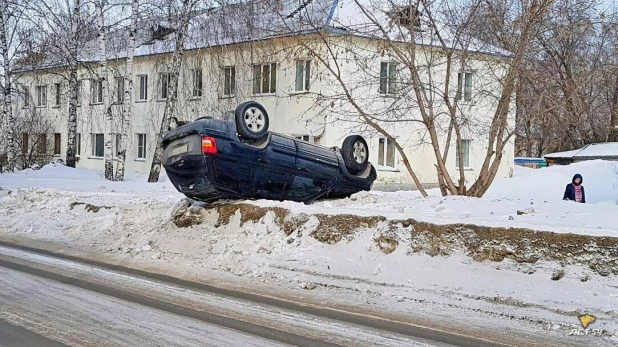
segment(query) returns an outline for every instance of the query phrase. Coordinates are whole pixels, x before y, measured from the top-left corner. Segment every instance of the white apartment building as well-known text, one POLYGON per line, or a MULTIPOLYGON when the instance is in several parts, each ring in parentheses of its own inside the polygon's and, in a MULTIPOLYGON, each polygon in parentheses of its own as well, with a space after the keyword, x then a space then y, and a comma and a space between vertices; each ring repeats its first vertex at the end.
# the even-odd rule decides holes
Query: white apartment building
MULTIPOLYGON (((340 146, 345 136, 353 132, 364 135, 370 147, 370 161, 378 170, 378 183, 410 183, 411 179, 392 143, 360 121, 354 107, 344 95, 342 83, 348 88, 357 104, 369 113, 403 146, 412 166, 423 183, 436 183, 435 158, 425 130, 412 120, 420 117, 413 104, 394 86, 406 86, 405 66, 383 41, 349 30, 362 22, 359 10, 354 0, 285 1, 272 12, 253 11, 262 3, 232 5, 199 14, 192 20, 180 75, 176 117, 180 120, 192 120, 202 116, 225 117, 241 102, 253 100, 264 105, 270 116, 270 130, 329 146, 340 146), (251 18, 242 17, 251 12, 251 18)), ((103 170, 104 130, 103 87, 108 88, 116 135, 121 132, 120 115, 124 106, 132 108, 126 164, 127 171, 145 173, 149 170, 168 92, 168 67, 174 50, 174 34, 153 23, 141 23, 134 62, 134 93, 132 106, 124 102, 126 42, 124 31, 110 33, 108 41, 108 78, 104 87, 98 74, 97 42, 80 50, 78 125, 78 166, 103 170)), ((470 130, 463 129, 463 158, 467 179, 474 180, 485 157, 488 132, 485 128, 493 115, 495 101, 486 90, 499 85, 501 67, 508 54, 492 47, 471 52, 463 72, 454 74, 461 84, 461 112, 469 115, 470 130)), ((52 63, 45 68, 30 68, 18 72, 17 86, 20 96, 14 105, 14 112, 37 115, 50 121, 50 128, 43 134, 20 134, 21 143, 36 141, 47 144, 43 148, 59 160, 66 155, 68 102, 67 98, 68 70, 52 63)), ((430 43, 417 47, 417 64, 433 69, 427 87, 444 85, 447 73, 439 48, 430 43)), ((505 148, 502 164, 497 177, 507 177, 512 174, 514 148, 512 140, 505 148)), ((459 177, 453 140, 447 166, 452 177, 459 177)), ((437 114, 444 105, 437 100, 434 105, 437 114)), ((446 142, 446 131, 439 140, 446 142)), ((513 113, 508 122, 514 126, 513 113)), ((454 91, 458 82, 451 81, 454 91)))

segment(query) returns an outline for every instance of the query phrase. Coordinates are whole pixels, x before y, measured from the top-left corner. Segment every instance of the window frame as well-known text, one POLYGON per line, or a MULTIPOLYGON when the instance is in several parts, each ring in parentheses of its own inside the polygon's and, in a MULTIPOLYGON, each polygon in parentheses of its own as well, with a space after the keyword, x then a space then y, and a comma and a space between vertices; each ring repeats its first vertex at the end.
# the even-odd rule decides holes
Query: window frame
POLYGON ((91 102, 90 100, 91 105, 98 105, 103 104, 103 79, 92 79, 90 80, 91 88, 91 102), (95 100, 95 96, 98 97, 98 100, 95 100))
POLYGON ((191 95, 191 99, 199 99, 203 97, 203 72, 202 68, 193 68, 195 69, 191 69, 192 87, 191 95))
POLYGON ((296 59, 295 69, 294 92, 297 93, 304 93, 310 91, 311 83, 310 77, 311 75, 311 59, 296 59), (298 86, 300 81, 300 87, 298 86))
POLYGON ((47 106, 47 85, 38 85, 36 86, 35 87, 35 106, 38 108, 42 108, 47 106))
POLYGON ((462 79, 462 72, 458 72, 457 77, 457 85, 456 100, 465 102, 469 103, 473 102, 472 97, 473 83, 474 71, 464 70, 462 79), (469 85, 467 81, 469 76, 469 85))
POLYGON ((148 75, 146 74, 138 74, 140 75, 136 75, 138 79, 138 87, 136 91, 137 93, 136 102, 146 102, 148 99, 148 75))
POLYGON ((125 99, 125 77, 115 77, 116 85, 116 97, 114 102, 118 104, 120 104, 124 103, 125 99))
POLYGON ((378 158, 377 162, 376 169, 380 171, 399 171, 398 166, 398 155, 396 146, 387 138, 381 135, 378 139, 378 147, 377 145, 378 158), (388 166, 388 147, 391 143, 393 150, 393 166, 388 166), (384 148, 382 154, 380 147, 380 141, 384 141, 384 148), (380 165, 380 159, 383 162, 380 165))
POLYGON ((105 141, 104 134, 98 133, 91 133, 91 145, 92 149, 91 153, 91 157, 96 158, 103 158, 105 154, 105 141), (97 137, 100 136, 102 140, 102 144, 101 149, 102 150, 101 155, 97 155, 97 137))
POLYGON ((61 138, 61 133, 54 133, 54 152, 53 154, 58 156, 61 155, 61 149, 62 145, 61 138))
POLYGON ((171 78, 171 73, 165 72, 159 72, 158 77, 158 91, 157 100, 162 101, 166 101, 169 96, 169 86, 171 78), (165 89, 165 97, 163 97, 163 92, 165 89), (166 75, 167 79, 164 78, 166 75))
POLYGON ((137 133, 137 144, 136 149, 137 147, 136 159, 141 160, 145 160, 147 155, 147 150, 146 146, 147 142, 146 134, 144 133, 137 133), (143 139, 143 144, 142 142, 143 139))
POLYGON ((275 95, 277 90, 277 62, 269 62, 271 63, 253 64, 253 78, 252 95, 275 95), (268 90, 264 92, 265 73, 266 67, 268 70, 268 90))
POLYGON ((81 154, 81 133, 76 133, 75 140, 76 146, 75 144, 76 149, 75 154, 76 152, 76 156, 80 156, 81 154))
POLYGON ((63 83, 54 83, 55 96, 54 103, 54 107, 60 107, 62 102, 61 98, 62 84, 63 83))
POLYGON ((223 72, 224 76, 223 83, 224 83, 223 88, 223 97, 234 97, 236 92, 236 72, 235 65, 231 65, 227 66, 223 66, 223 72), (227 90, 231 93, 226 93, 227 90))
POLYGON ((378 93, 382 96, 393 96, 397 94, 397 70, 398 62, 390 60, 391 61, 380 61, 380 72, 378 93))
MULTIPOLYGON (((461 139, 462 144, 464 147, 464 161, 463 166, 464 170, 469 170, 471 169, 470 162, 470 149, 472 140, 470 139, 461 139)), ((459 147, 458 149, 459 144, 458 141, 454 141, 456 142, 455 150, 456 148, 455 159, 455 165, 458 170, 459 168, 459 147)))

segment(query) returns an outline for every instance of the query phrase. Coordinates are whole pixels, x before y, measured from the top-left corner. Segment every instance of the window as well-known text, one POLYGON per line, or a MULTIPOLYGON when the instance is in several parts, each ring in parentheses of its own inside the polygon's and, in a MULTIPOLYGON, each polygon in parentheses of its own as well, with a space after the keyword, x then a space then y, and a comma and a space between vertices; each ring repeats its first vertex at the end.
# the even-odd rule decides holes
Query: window
POLYGON ((378 165, 379 167, 395 169, 395 159, 396 155, 394 143, 390 140, 386 138, 379 138, 378 159, 378 165))
POLYGON ((46 86, 42 85, 44 86, 37 86, 35 87, 36 101, 36 106, 38 107, 42 107, 46 106, 46 97, 47 95, 46 90, 46 86))
POLYGON ((380 78, 379 93, 385 95, 390 95, 395 94, 396 88, 396 84, 397 64, 393 62, 381 62, 380 69, 380 78))
POLYGON ((61 134, 59 133, 55 133, 54 136, 54 155, 60 155, 61 153, 61 134))
MULTIPOLYGON (((463 158, 463 167, 466 168, 470 167, 469 158, 469 154, 470 140, 463 140, 462 138, 461 142, 462 146, 463 158)), ((456 155, 456 167, 459 168, 459 150, 457 150, 456 155)))
POLYGON ((254 65, 254 73, 253 94, 257 94, 276 93, 276 63, 269 63, 271 64, 254 65))
POLYGON ((76 133, 76 139, 75 137, 76 145, 76 155, 81 155, 81 135, 80 133, 76 133))
POLYGON ((38 144, 39 148, 39 153, 43 153, 41 154, 47 153, 47 135, 45 134, 39 134, 38 144))
POLYGON ((203 84, 202 73, 202 69, 193 69, 192 72, 192 83, 193 87, 192 92, 192 97, 197 98, 202 97, 202 88, 203 84))
POLYGON ((123 77, 117 77, 116 80, 116 102, 121 104, 124 100, 124 96, 125 90, 124 86, 125 82, 125 78, 123 77))
POLYGON ((92 156, 97 157, 103 157, 104 155, 104 135, 102 134, 92 134, 92 156))
POLYGON ((295 87, 295 91, 308 91, 310 86, 310 71, 311 61, 307 60, 301 60, 296 62, 296 72, 295 87))
POLYGON ((139 159, 145 159, 146 157, 146 134, 137 134, 138 138, 137 157, 139 159))
POLYGON ((29 134, 27 133, 23 133, 22 136, 22 155, 26 155, 28 153, 29 139, 29 134))
POLYGON ((92 79, 91 82, 91 88, 92 96, 91 103, 94 104, 98 104, 103 103, 103 80, 101 79, 92 79))
POLYGON ((160 100, 164 100, 168 98, 169 86, 170 78, 171 74, 169 73, 160 73, 159 76, 159 80, 160 92, 159 96, 160 100))
POLYGON ((29 96, 30 98, 29 87, 25 86, 21 88, 23 89, 22 90, 24 102, 24 107, 29 107, 30 101, 29 96))
POLYGON ((464 73, 464 77, 463 86, 462 83, 462 74, 458 72, 458 84, 459 88, 458 89, 457 100, 461 100, 461 91, 463 90, 464 101, 471 101, 472 99, 472 73, 470 72, 466 72, 464 73))
POLYGON ((294 135, 293 137, 297 139, 302 140, 308 142, 314 142, 314 137, 309 135, 294 135))
POLYGON ((61 83, 55 83, 54 86, 55 93, 55 97, 54 106, 60 106, 61 102, 61 83))
POLYGON ((288 193, 287 197, 292 198, 302 199, 310 197, 316 194, 321 190, 323 186, 323 182, 316 180, 303 177, 297 176, 294 181, 288 193))
POLYGON ((147 100, 148 96, 148 76, 146 75, 138 75, 139 82, 138 101, 143 101, 147 100))
POLYGON ((226 66, 228 67, 224 67, 224 96, 231 96, 235 94, 235 66, 226 66))

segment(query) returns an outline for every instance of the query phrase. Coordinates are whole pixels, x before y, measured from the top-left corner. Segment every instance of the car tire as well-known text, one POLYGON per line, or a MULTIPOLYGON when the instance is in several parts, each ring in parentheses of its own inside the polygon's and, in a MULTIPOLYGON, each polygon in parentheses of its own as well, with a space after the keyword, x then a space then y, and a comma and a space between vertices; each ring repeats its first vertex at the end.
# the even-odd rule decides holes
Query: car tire
POLYGON ((351 135, 346 137, 343 143, 341 151, 345 166, 350 173, 355 174, 367 168, 369 156, 368 145, 362 136, 358 135, 351 135))
POLYGON ((255 141, 263 138, 268 134, 269 122, 269 117, 266 111, 262 105, 254 101, 250 101, 240 104, 235 111, 235 118, 237 131, 240 136, 241 137, 247 140, 255 141))

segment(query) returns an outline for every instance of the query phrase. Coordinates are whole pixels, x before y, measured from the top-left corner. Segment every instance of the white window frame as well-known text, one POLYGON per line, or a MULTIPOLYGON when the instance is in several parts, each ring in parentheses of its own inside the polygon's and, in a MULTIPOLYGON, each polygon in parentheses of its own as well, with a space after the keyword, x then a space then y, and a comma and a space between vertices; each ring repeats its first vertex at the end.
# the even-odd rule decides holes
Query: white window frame
POLYGON ((295 138, 296 139, 311 143, 315 143, 315 137, 307 134, 292 134, 291 136, 295 138))
POLYGON ((54 103, 54 107, 58 107, 61 106, 62 101, 61 98, 62 88, 62 84, 60 83, 55 83, 54 86, 55 94, 54 103))
POLYGON ((116 98, 115 103, 116 103, 120 104, 124 102, 125 96, 125 77, 117 77, 115 78, 116 82, 116 98))
POLYGON ((147 138, 145 133, 138 133, 137 136, 137 149, 136 158, 139 160, 145 160, 146 158, 147 152, 147 148, 146 146, 147 142, 147 138))
POLYGON ((158 75, 158 94, 157 98, 162 101, 167 99, 169 97, 170 87, 171 73, 164 72, 160 72, 158 75), (164 90, 165 92, 165 98, 163 95, 164 90))
POLYGON ((223 97, 231 97, 235 96, 236 88, 236 70, 234 64, 229 66, 224 66, 223 69, 224 78, 223 79, 223 97))
POLYGON ((91 156, 94 158, 103 158, 105 154, 105 139, 104 134, 98 133, 91 133, 91 156), (96 137, 100 135, 103 139, 103 152, 101 156, 97 156, 96 149, 96 137))
POLYGON ((81 154, 81 133, 76 133, 75 142, 75 150, 76 156, 80 156, 81 154))
POLYGON ((36 85, 35 88, 36 103, 36 107, 46 107, 47 105, 47 86, 45 85, 36 85))
MULTIPOLYGON (((471 169, 470 162, 470 152, 471 144, 472 140, 468 139, 462 139, 462 145, 463 145, 465 149, 467 146, 467 151, 468 152, 464 151, 464 164, 463 166, 464 170, 469 170, 471 169), (467 154, 467 164, 466 161, 466 152, 467 154)), ((459 158, 458 143, 459 142, 455 141, 455 165, 458 170, 459 168, 459 158)))
POLYGON ((275 95, 277 90, 277 63, 273 62, 269 62, 271 63, 255 64, 254 63, 252 72, 253 76, 253 83, 252 87, 253 95, 275 95), (264 92, 264 71, 267 66, 268 68, 268 90, 264 92), (259 77, 258 74, 258 67, 259 69, 259 77))
POLYGON ((387 161, 388 147, 389 142, 390 142, 388 138, 382 136, 378 137, 377 156, 378 156, 376 169, 380 171, 398 171, 398 157, 397 148, 393 145, 393 167, 386 165, 387 161), (380 148, 379 144, 382 139, 384 142, 384 149, 383 153, 380 153, 380 148), (380 159, 382 159, 382 165, 380 165, 380 159))
POLYGON ((137 93, 136 102, 143 102, 148 100, 148 75, 146 74, 139 74, 141 75, 137 75, 138 83, 138 87, 136 91, 137 93))
POLYGON ((191 98, 194 99, 198 99, 203 97, 203 72, 202 68, 194 68, 196 69, 191 69, 192 87, 191 98))
POLYGON ((381 61, 379 69, 379 82, 378 91, 380 95, 385 96, 391 96, 396 95, 397 91, 397 70, 398 62, 394 61, 381 61), (385 75, 383 75, 384 65, 386 68, 385 75))
POLYGON ((103 79, 92 79, 90 80, 91 86, 91 104, 94 105, 98 105, 103 103, 103 79))
POLYGON ((462 100, 467 103, 471 103, 473 98, 472 98, 474 71, 464 70, 462 79, 462 72, 457 73, 457 80, 458 86, 457 90, 459 91, 456 96, 457 100, 462 100), (470 81, 469 84, 465 82, 468 78, 468 76, 470 81))
POLYGON ((294 92, 298 93, 309 92, 311 85, 310 77, 311 77, 311 59, 300 59, 296 61, 295 68, 294 92))

